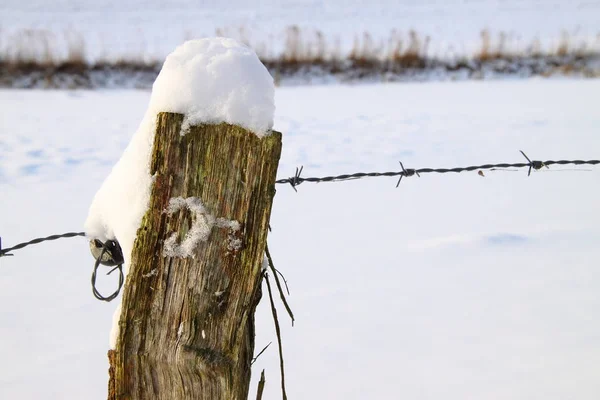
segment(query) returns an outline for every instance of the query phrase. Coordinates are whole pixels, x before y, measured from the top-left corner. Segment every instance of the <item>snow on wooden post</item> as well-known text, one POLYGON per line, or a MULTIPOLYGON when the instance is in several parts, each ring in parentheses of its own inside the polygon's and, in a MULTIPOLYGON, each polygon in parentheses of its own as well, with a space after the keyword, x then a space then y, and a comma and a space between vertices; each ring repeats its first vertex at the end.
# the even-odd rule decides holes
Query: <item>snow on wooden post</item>
POLYGON ((130 144, 94 199, 86 225, 87 235, 101 239, 116 238, 121 244, 126 260, 127 276, 121 305, 116 313, 109 359, 109 399, 246 399, 248 395, 252 357, 254 352, 254 312, 260 297, 261 272, 276 175, 281 149, 281 134, 272 130, 274 91, 272 79, 253 52, 232 40, 219 38, 187 42, 168 57, 154 86, 148 113, 130 144))

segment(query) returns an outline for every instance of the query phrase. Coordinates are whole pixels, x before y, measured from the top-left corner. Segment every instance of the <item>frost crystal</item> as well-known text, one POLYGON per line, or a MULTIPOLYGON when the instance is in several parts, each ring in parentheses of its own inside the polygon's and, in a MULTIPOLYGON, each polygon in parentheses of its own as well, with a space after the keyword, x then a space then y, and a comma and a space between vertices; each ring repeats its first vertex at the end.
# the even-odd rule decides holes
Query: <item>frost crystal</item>
POLYGON ((242 241, 234 236, 240 228, 239 222, 215 217, 207 213, 200 199, 195 197, 190 197, 185 199, 180 197, 170 199, 166 212, 169 215, 186 208, 192 213, 193 222, 191 227, 181 244, 177 244, 177 232, 173 233, 164 243, 163 256, 167 257, 186 258, 195 256, 194 252, 200 242, 206 242, 210 236, 213 227, 226 228, 230 230, 227 246, 228 250, 240 250, 242 241))

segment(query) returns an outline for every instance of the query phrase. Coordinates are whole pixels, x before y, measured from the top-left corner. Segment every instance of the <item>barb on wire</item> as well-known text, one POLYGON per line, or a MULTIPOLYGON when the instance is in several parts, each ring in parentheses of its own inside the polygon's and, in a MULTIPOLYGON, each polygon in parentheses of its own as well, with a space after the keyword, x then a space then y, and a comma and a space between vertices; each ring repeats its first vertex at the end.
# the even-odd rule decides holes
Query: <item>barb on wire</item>
POLYGON ((531 161, 527 155, 521 150, 519 150, 524 157, 526 158, 529 163, 528 176, 530 176, 532 168, 536 170, 538 170, 545 166, 547 168, 549 167, 544 163, 540 161, 531 161))
POLYGON ((528 168, 528 176, 530 176, 532 170, 539 170, 544 167, 548 168, 552 165, 596 165, 600 164, 600 160, 550 160, 544 161, 532 160, 520 149, 520 153, 526 158, 527 162, 515 163, 510 163, 488 164, 463 167, 445 168, 431 168, 409 169, 404 168, 403 164, 400 161, 401 171, 379 172, 373 172, 367 173, 361 172, 334 176, 316 177, 309 177, 305 178, 301 176, 302 168, 296 168, 296 173, 293 177, 276 180, 275 184, 289 184, 297 191, 296 187, 304 182, 311 182, 315 183, 328 182, 335 182, 366 178, 375 177, 399 177, 396 187, 398 187, 403 177, 409 177, 415 175, 419 176, 425 173, 437 173, 441 174, 466 172, 478 170, 505 170, 508 168, 528 168))
POLYGON ((409 177, 415 175, 415 174, 419 177, 420 177, 419 173, 416 170, 412 169, 405 169, 402 162, 399 162, 402 169, 402 174, 400 174, 396 187, 397 188, 401 182, 403 176, 409 177))
POLYGON ((285 182, 280 182, 283 183, 289 183, 296 192, 297 192, 296 186, 297 186, 303 182, 303 178, 302 180, 301 175, 303 169, 302 165, 299 169, 297 166, 296 170, 295 175, 285 180, 285 182))

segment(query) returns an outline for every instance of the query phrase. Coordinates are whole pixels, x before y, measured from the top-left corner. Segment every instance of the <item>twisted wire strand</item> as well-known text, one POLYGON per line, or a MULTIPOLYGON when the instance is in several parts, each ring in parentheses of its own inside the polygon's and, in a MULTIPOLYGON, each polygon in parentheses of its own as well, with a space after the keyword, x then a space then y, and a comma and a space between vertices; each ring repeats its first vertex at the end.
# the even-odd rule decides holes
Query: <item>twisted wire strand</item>
POLYGON ((41 238, 37 238, 27 242, 21 243, 9 248, 2 249, 0 245, 0 257, 6 256, 10 256, 13 254, 8 254, 12 251, 20 249, 30 245, 35 244, 41 243, 47 241, 51 241, 63 238, 68 238, 81 236, 85 236, 85 232, 68 232, 68 233, 53 235, 41 238))

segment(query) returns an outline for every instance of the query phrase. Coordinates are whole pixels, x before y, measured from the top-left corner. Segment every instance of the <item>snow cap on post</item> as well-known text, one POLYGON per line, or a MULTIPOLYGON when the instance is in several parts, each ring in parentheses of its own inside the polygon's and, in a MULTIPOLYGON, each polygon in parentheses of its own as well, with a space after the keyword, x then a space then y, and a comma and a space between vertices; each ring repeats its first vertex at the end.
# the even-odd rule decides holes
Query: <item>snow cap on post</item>
POLYGON ((149 203, 151 188, 150 164, 158 113, 165 112, 185 114, 183 135, 186 127, 203 124, 217 124, 223 122, 243 127, 261 137, 268 135, 273 125, 274 111, 274 82, 268 71, 252 50, 232 39, 219 37, 187 41, 168 56, 154 84, 148 109, 139 127, 124 152, 94 197, 85 224, 85 230, 88 237, 103 240, 116 240, 120 243, 125 260, 125 272, 127 272, 135 237, 149 203))
POLYGON ((185 113, 184 127, 205 123, 216 123, 225 122, 244 127, 261 137, 268 133, 273 125, 274 109, 274 86, 273 79, 254 51, 232 39, 226 38, 210 38, 188 41, 178 47, 167 58, 153 86, 150 108, 154 113, 163 112, 185 113))

